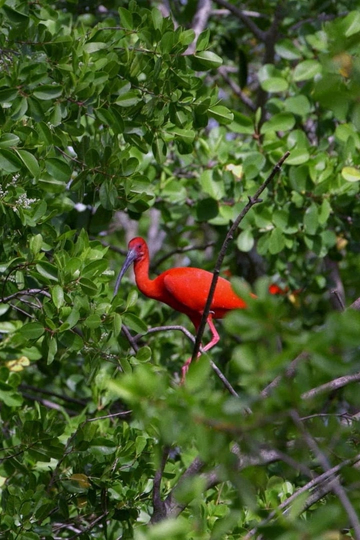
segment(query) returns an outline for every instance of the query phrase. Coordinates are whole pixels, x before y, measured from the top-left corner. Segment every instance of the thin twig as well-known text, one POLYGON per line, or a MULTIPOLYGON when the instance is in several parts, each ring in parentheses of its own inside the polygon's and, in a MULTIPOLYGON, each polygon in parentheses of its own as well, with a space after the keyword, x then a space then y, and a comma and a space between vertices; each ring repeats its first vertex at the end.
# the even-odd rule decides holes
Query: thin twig
POLYGON ((122 331, 125 336, 129 342, 135 353, 137 353, 139 349, 138 345, 136 343, 131 335, 130 331, 129 330, 126 325, 123 325, 122 327, 122 331))
MULTIPOLYGON (((298 364, 302 361, 309 360, 310 354, 306 352, 302 352, 292 361, 286 369, 285 374, 285 378, 292 379, 295 375, 298 364)), ((270 383, 263 389, 261 393, 261 397, 264 398, 268 397, 273 390, 275 388, 279 385, 283 378, 283 374, 279 375, 270 383)))
POLYGON ((279 171, 281 171, 281 167, 290 154, 290 152, 286 152, 274 167, 268 177, 258 189, 252 198, 249 195, 248 202, 236 219, 227 234, 216 263, 210 288, 199 327, 197 332, 196 339, 192 356, 192 362, 197 358, 200 348, 202 338, 209 314, 219 275, 221 265, 225 256, 228 245, 232 239, 234 233, 238 226, 245 216, 254 205, 261 202, 260 196, 279 171))

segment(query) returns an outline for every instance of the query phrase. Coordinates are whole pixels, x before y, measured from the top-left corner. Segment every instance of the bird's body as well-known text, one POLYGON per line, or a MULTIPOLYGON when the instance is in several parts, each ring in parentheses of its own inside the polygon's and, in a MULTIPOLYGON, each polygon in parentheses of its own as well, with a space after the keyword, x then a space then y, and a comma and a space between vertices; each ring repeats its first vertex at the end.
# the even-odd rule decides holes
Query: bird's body
MULTIPOLYGON (((175 310, 188 316, 197 330, 199 326, 210 288, 213 274, 203 269, 188 267, 169 268, 153 280, 149 278, 149 254, 146 242, 142 238, 138 237, 131 240, 128 245, 129 251, 126 259, 118 277, 115 287, 115 294, 117 293, 121 279, 128 267, 133 261, 136 284, 140 291, 147 297, 163 302, 175 310)), ((207 322, 212 333, 212 340, 202 350, 207 351, 219 341, 219 336, 211 319, 221 319, 230 311, 234 309, 242 309, 246 307, 246 303, 234 293, 230 283, 226 279, 219 277, 212 302, 207 322)), ((191 359, 189 359, 183 367, 183 379, 187 371, 191 359)))

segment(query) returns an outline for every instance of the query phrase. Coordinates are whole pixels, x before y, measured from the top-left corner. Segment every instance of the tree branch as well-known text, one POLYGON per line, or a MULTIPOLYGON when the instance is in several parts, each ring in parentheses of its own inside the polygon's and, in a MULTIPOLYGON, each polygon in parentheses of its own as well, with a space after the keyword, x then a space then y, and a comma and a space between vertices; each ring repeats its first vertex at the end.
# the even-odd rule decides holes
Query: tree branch
POLYGON ((197 8, 195 16, 193 18, 192 24, 191 26, 195 33, 195 37, 193 42, 189 46, 185 54, 194 54, 196 47, 196 42, 199 35, 203 32, 207 25, 208 20, 211 13, 212 7, 211 0, 198 0, 197 8))
POLYGON ((253 112, 257 111, 256 110, 256 106, 254 102, 248 97, 228 74, 228 71, 225 66, 220 66, 217 71, 223 78, 237 97, 253 112))
POLYGON ((161 482, 166 464, 169 454, 170 448, 169 446, 165 446, 162 453, 161 462, 159 467, 155 474, 153 482, 153 505, 154 511, 150 523, 153 524, 163 520, 167 517, 166 504, 161 498, 161 482))
POLYGON ((301 512, 301 514, 326 495, 332 490, 333 484, 336 479, 336 475, 343 467, 356 464, 360 459, 360 454, 359 454, 353 458, 346 460, 323 473, 310 481, 295 492, 278 506, 277 509, 272 511, 263 521, 258 524, 247 534, 247 538, 254 536, 259 528, 269 523, 274 518, 278 517, 279 511, 280 509, 284 515, 289 511, 293 502, 303 493, 313 490, 313 492, 304 503, 301 512))
POLYGON ((343 387, 351 383, 360 381, 360 372, 348 375, 340 377, 303 393, 301 396, 302 399, 310 399, 320 394, 333 391, 343 387))
MULTIPOLYGON (((339 479, 335 476, 331 489, 338 498, 342 505, 348 517, 353 529, 355 539, 360 540, 360 522, 356 512, 339 479)), ((291 411, 290 415, 293 420, 295 425, 297 426, 310 450, 314 453, 320 465, 325 473, 331 471, 331 466, 326 456, 320 449, 315 440, 305 428, 297 412, 298 411, 291 411)))
POLYGON ((245 216, 254 205, 261 202, 260 196, 276 175, 281 171, 281 167, 291 152, 286 152, 274 167, 266 180, 258 189, 253 197, 249 196, 249 200, 230 228, 226 236, 216 263, 210 288, 199 327, 197 332, 196 339, 192 356, 192 362, 197 358, 199 352, 204 331, 210 311, 212 302, 216 287, 220 271, 221 265, 225 256, 228 245, 232 239, 234 233, 237 228, 245 216))
POLYGON ((21 296, 33 296, 39 294, 41 294, 49 298, 51 298, 51 294, 46 291, 42 289, 24 289, 26 290, 18 291, 5 297, 0 298, 0 303, 6 303, 10 301, 11 299, 20 297, 21 296))
POLYGON ((262 42, 264 42, 266 38, 266 33, 261 30, 244 11, 240 9, 234 5, 230 3, 225 0, 214 0, 216 4, 228 10, 233 14, 240 20, 243 22, 243 23, 253 34, 256 37, 262 42))
MULTIPOLYGON (((149 328, 146 334, 138 334, 134 337, 132 339, 135 343, 141 339, 144 335, 157 332, 176 330, 180 331, 193 343, 195 343, 195 337, 184 327, 180 325, 171 325, 169 326, 165 326, 155 327, 149 328)), ((210 360, 210 364, 212 368, 226 389, 235 397, 239 397, 239 396, 226 377, 212 360, 210 360)), ((247 413, 251 410, 245 409, 247 413)), ((202 351, 201 346, 199 351, 202 351)))

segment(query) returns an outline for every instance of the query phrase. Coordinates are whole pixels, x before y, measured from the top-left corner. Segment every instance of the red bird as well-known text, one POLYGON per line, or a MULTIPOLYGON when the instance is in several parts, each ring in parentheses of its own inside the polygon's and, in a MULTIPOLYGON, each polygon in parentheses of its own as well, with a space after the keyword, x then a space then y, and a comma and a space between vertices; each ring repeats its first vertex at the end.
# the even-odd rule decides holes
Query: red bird
MULTIPOLYGON (((198 330, 213 276, 211 272, 196 268, 188 267, 171 268, 165 271, 153 280, 149 279, 149 254, 148 247, 144 239, 137 236, 128 243, 128 254, 117 279, 114 291, 114 296, 117 294, 121 280, 128 267, 133 263, 136 283, 139 290, 146 296, 160 301, 168 305, 177 311, 186 314, 198 330)), ((222 319, 229 310, 246 308, 246 303, 234 293, 230 283, 219 276, 212 303, 210 313, 207 320, 212 336, 211 340, 202 350, 207 351, 215 345, 220 339, 213 323, 212 319, 222 319)), ((191 362, 191 357, 184 365, 182 369, 182 379, 183 381, 191 362)))

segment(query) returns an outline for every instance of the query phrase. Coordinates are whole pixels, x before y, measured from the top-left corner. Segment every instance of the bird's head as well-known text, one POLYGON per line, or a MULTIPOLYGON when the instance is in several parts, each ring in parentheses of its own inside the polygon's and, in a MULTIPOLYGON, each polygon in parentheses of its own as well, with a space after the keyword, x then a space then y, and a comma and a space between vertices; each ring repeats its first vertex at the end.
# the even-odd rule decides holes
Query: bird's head
POLYGON ((117 294, 122 278, 125 273, 129 267, 133 262, 139 261, 146 257, 148 253, 148 248, 146 243, 144 239, 140 237, 135 237, 129 242, 128 247, 128 252, 115 284, 114 292, 114 296, 117 294))

